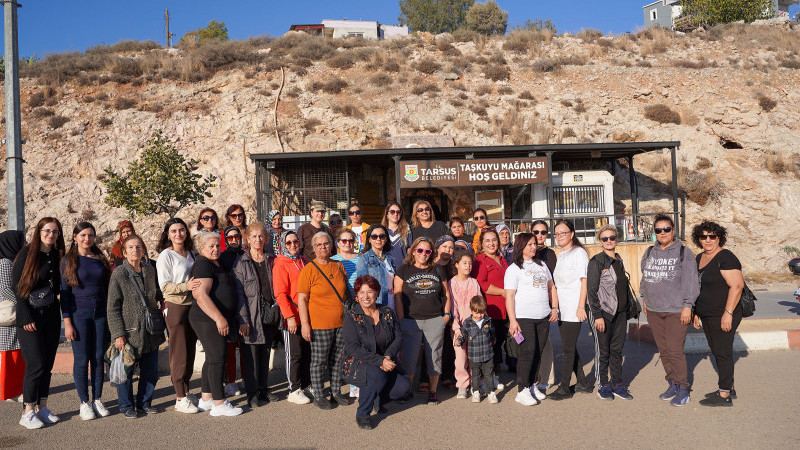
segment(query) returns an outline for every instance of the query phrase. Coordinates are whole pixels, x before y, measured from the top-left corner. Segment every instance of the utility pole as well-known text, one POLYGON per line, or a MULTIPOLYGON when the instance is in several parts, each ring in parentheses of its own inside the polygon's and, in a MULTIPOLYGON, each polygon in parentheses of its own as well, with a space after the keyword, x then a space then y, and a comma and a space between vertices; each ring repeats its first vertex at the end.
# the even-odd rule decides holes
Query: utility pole
POLYGON ((20 101, 19 66, 17 8, 23 6, 15 0, 0 0, 4 7, 5 43, 4 47, 5 81, 6 135, 5 141, 6 149, 6 164, 8 230, 25 230, 24 191, 23 186, 22 157, 20 101))
POLYGON ((170 33, 169 28, 169 13, 168 9, 165 9, 166 29, 166 38, 167 48, 171 48, 171 41, 172 33, 170 33))

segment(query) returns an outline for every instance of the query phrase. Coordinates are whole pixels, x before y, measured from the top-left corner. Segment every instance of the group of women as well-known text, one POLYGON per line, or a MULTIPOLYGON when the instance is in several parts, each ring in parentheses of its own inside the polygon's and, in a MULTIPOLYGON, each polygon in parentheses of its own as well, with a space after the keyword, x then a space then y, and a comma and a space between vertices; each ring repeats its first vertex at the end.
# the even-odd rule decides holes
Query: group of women
MULTIPOLYGON (((410 226, 400 203, 389 202, 379 223, 370 225, 361 221, 362 206, 354 202, 348 209, 351 224, 333 229, 322 223, 327 211, 319 201, 310 206, 311 221, 296 232, 284 228, 279 210, 267 214, 268 224, 247 223, 242 205, 229 207, 222 235, 215 210, 202 209, 192 239, 188 225, 177 217, 167 221, 158 240, 156 262, 148 259, 146 246, 129 221, 120 222, 117 240, 108 259, 96 245, 96 229, 86 221, 75 226, 67 250, 60 222, 51 216, 38 221, 29 244, 21 231, 0 233, 0 293, 16 303, 16 327, 0 327, 0 351, 20 351, 25 362, 22 426, 33 429, 59 421, 46 405, 51 375, 63 317, 65 337, 73 344, 75 384, 84 421, 109 414, 102 401, 104 362, 117 351, 125 356, 127 373, 139 366, 139 388, 134 398, 131 376, 117 386, 119 410, 127 418, 160 412, 151 404, 158 375, 158 349, 168 335, 170 375, 176 397, 175 410, 184 413, 207 411, 213 416, 236 416, 243 411, 226 400, 237 386, 235 353, 238 348, 247 401, 252 408, 277 399, 268 389, 269 350, 282 331, 290 402, 327 409, 350 402, 339 386, 350 384, 350 396, 360 397, 356 418, 360 428, 371 429, 370 413, 385 412, 386 401, 410 401, 415 376, 429 404, 438 404, 438 383, 458 388, 458 398, 466 398, 469 381, 460 327, 474 295, 485 297, 486 312, 498 333, 493 346, 494 365, 516 372, 516 402, 528 406, 572 397, 574 392, 593 392, 576 349, 583 321, 594 330, 598 394, 602 399, 632 399, 622 377, 622 354, 628 319, 639 313, 617 246, 617 229, 604 225, 595 236, 603 250, 590 259, 570 220, 557 221, 553 232, 560 254, 547 247, 548 222, 536 220, 530 230, 514 236, 505 224, 491 225, 484 209, 473 212, 474 236, 465 235, 464 219, 453 217, 448 225, 434 219, 432 205, 421 199, 413 205, 410 226), (549 324, 557 322, 563 348, 561 378, 556 389, 547 394, 553 358, 549 324), (197 340, 205 353, 199 398, 189 392, 197 340)), ((743 316, 739 299, 743 285, 740 262, 726 249, 726 229, 708 221, 696 226, 691 238, 704 252, 696 257, 675 238, 674 224, 668 215, 655 218, 656 242, 642 258, 641 294, 666 373, 668 388, 660 397, 679 407, 690 401, 683 344, 689 323, 703 327, 719 368, 719 388, 700 402, 710 406, 731 406, 733 397, 732 336, 743 316)), ((486 392, 504 388, 494 373, 483 380, 486 392)))

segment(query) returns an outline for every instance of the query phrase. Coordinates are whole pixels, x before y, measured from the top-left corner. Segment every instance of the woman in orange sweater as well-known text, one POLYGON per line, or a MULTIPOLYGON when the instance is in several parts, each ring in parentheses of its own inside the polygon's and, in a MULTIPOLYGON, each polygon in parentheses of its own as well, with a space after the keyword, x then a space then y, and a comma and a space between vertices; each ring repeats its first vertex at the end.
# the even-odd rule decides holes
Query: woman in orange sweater
POLYGON ((311 386, 310 371, 310 358, 311 352, 310 343, 302 338, 298 307, 298 278, 301 270, 308 261, 300 253, 300 243, 297 235, 294 231, 288 230, 281 233, 279 240, 280 253, 275 259, 273 269, 273 279, 274 293, 285 321, 283 335, 286 348, 286 369, 290 393, 287 399, 290 403, 301 404, 307 404, 311 401, 303 390, 311 386))

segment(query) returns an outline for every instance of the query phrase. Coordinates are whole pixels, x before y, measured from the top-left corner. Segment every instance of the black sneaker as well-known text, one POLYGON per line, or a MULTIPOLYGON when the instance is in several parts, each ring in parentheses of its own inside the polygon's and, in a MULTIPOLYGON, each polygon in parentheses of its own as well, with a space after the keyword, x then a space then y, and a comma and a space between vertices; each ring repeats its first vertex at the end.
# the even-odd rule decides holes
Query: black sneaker
POLYGON ((731 397, 721 397, 717 391, 716 395, 713 395, 710 397, 705 398, 699 401, 700 404, 704 406, 715 407, 721 406, 722 407, 731 407, 733 406, 731 397))
POLYGON ((333 396, 333 398, 338 405, 343 406, 348 406, 350 405, 349 398, 342 394, 337 392, 333 396))
MULTIPOLYGON (((708 398, 716 396, 719 394, 719 391, 714 391, 705 395, 705 398, 708 398)), ((730 390, 730 398, 735 400, 736 398, 737 400, 737 395, 735 389, 730 390)))
POLYGON ((130 408, 124 412, 124 417, 127 419, 134 419, 138 418, 138 414, 136 410, 134 408, 130 408))
POLYGON ((577 383, 574 389, 575 393, 585 393, 589 394, 593 392, 594 386, 587 383, 577 383))
POLYGON ((547 398, 553 400, 558 401, 571 398, 573 397, 573 393, 568 389, 557 388, 554 392, 547 395, 547 398))
POLYGON ((356 419, 358 425, 360 429, 368 430, 372 430, 373 426, 370 417, 361 417, 357 416, 356 419))
POLYGON ((314 403, 317 407, 323 410, 331 410, 333 407, 332 403, 327 398, 323 397, 321 398, 315 398, 314 403))
POLYGON ((427 400, 427 404, 439 405, 440 401, 436 392, 429 392, 428 395, 427 400))
POLYGON ((140 410, 144 412, 144 413, 148 415, 157 414, 161 411, 155 408, 150 405, 146 405, 140 408, 140 410))

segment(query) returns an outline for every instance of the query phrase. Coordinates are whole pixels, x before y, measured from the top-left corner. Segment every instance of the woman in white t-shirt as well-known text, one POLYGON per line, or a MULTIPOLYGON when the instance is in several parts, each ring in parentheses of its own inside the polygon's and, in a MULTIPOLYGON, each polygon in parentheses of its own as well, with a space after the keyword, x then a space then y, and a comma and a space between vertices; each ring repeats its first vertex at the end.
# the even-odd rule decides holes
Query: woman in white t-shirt
POLYGON ((549 324, 558 320, 559 306, 558 296, 549 270, 545 264, 536 258, 536 241, 532 233, 522 233, 517 237, 514 247, 512 263, 506 270, 504 280, 507 313, 509 321, 509 332, 518 340, 522 339, 518 347, 517 376, 518 391, 515 401, 525 406, 538 405, 541 399, 533 396, 530 389, 538 371, 542 353, 549 338, 549 324))
POLYGON ((570 386, 573 371, 576 376, 575 392, 592 393, 592 386, 587 383, 581 362, 577 350, 577 340, 580 333, 582 323, 586 320, 587 316, 585 308, 587 295, 587 269, 589 260, 587 252, 577 238, 573 223, 568 220, 559 220, 554 229, 554 235, 557 243, 561 249, 553 276, 560 302, 560 319, 558 323, 563 351, 563 361, 560 386, 548 396, 553 400, 563 400, 573 396, 570 386))

